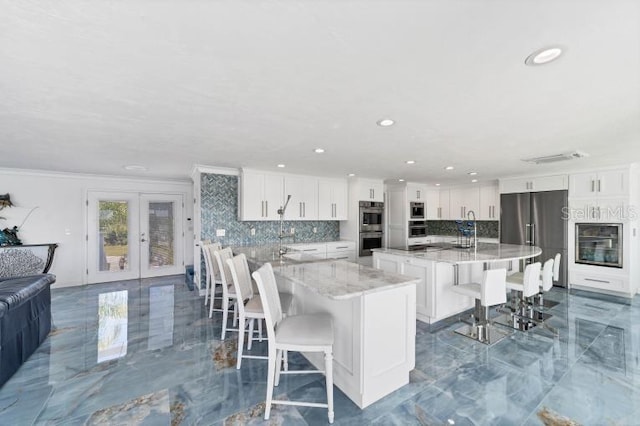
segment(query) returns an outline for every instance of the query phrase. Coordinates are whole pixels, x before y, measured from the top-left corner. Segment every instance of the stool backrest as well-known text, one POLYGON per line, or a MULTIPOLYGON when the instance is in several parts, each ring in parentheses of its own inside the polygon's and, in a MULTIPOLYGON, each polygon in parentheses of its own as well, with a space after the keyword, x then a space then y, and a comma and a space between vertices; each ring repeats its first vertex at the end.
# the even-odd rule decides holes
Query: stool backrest
POLYGON ((216 277, 219 275, 217 271, 218 269, 215 261, 213 257, 212 251, 219 250, 221 247, 219 243, 209 243, 201 242, 200 245, 205 264, 205 269, 207 276, 207 280, 215 281, 216 277))
POLYGON ((275 329, 277 325, 283 318, 283 314, 276 282, 272 267, 268 262, 252 274, 257 285, 264 313, 268 337, 269 341, 275 341, 275 329))
MULTIPOLYGON (((247 260, 245 254, 242 253, 226 261, 228 265, 235 290, 239 300, 244 301, 253 298, 253 292, 251 280, 251 276, 247 260)), ((243 304, 239 302, 240 309, 243 309, 243 304)))
POLYGON ((544 264, 542 271, 542 287, 543 291, 547 292, 552 288, 553 284, 553 276, 555 264, 555 259, 548 259, 544 264))
POLYGON ((561 253, 557 253, 555 256, 553 270, 553 280, 554 282, 558 282, 559 278, 561 262, 561 253))
POLYGON ((493 269, 484 271, 483 280, 481 284, 481 304, 484 306, 491 306, 506 303, 506 269, 493 269))
POLYGON ((226 260, 233 258, 233 254, 231 248, 224 248, 226 249, 216 250, 213 251, 214 256, 217 266, 220 279, 223 285, 223 293, 226 293, 228 286, 232 283, 231 275, 228 264, 227 265, 226 260))
POLYGON ((541 263, 539 262, 538 262, 527 265, 525 268, 523 279, 523 297, 529 297, 533 296, 539 292, 540 281, 541 263))

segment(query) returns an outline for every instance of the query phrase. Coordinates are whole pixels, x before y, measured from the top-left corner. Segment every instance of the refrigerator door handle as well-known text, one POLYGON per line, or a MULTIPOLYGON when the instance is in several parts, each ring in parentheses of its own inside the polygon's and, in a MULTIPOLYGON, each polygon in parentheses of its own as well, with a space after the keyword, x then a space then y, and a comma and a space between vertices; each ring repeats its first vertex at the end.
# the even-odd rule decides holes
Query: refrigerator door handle
POLYGON ((531 224, 531 245, 535 245, 535 224, 531 224))
POLYGON ((531 232, 531 224, 525 224, 525 238, 527 238, 525 241, 526 244, 531 244, 530 236, 531 232))

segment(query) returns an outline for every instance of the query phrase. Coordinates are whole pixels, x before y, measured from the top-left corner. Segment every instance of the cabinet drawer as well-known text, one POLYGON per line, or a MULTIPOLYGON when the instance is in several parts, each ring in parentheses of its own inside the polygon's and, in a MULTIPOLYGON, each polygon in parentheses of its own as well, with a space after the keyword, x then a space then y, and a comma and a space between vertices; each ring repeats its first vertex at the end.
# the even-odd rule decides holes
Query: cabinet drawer
POLYGON ((593 274, 580 272, 570 271, 570 284, 575 285, 596 288, 607 290, 624 292, 627 291, 626 280, 622 278, 613 276, 593 274))
POLYGON ((350 241, 345 241, 343 242, 331 242, 326 244, 326 248, 327 252, 355 251, 355 243, 350 241))
POLYGON ((355 250, 350 251, 327 252, 326 259, 343 260, 353 262, 355 262, 355 250))
POLYGON ((288 245, 287 248, 308 254, 316 255, 317 254, 326 254, 326 244, 296 244, 292 245, 288 245))

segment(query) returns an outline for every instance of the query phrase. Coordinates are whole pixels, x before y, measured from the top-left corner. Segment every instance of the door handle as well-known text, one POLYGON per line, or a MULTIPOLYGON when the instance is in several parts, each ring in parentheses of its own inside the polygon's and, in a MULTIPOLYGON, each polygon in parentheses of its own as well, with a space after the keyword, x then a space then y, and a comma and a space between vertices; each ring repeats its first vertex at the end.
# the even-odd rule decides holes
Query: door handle
POLYGON ((593 180, 591 180, 591 192, 595 192, 595 181, 593 180))
POLYGON ((303 202, 303 217, 307 218, 306 217, 306 202, 303 202))
POLYGON ((524 243, 531 244, 530 236, 531 230, 531 224, 525 224, 525 238, 527 238, 524 243))
POLYGON ((261 217, 262 217, 266 216, 264 214, 264 201, 261 201, 261 217))
POLYGON ((601 181, 599 178, 598 181, 597 188, 598 192, 601 192, 601 181))
POLYGON ((535 224, 531 224, 531 244, 534 245, 535 245, 535 224))
POLYGON ((417 190, 417 199, 420 199, 420 194, 421 196, 420 190, 417 190))
POLYGON ((266 200, 265 203, 265 217, 268 217, 268 200, 266 200))

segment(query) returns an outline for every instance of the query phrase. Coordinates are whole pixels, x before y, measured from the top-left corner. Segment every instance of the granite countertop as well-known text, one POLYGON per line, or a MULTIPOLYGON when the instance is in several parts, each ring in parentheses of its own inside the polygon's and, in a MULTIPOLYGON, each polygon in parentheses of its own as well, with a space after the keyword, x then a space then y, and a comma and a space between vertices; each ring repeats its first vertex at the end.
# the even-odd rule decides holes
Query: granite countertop
POLYGON ((456 248, 452 245, 445 244, 430 246, 423 250, 413 251, 409 251, 400 249, 388 248, 373 249, 373 252, 397 255, 440 262, 455 264, 516 260, 534 257, 540 255, 542 251, 539 247, 522 245, 487 243, 478 243, 476 247, 467 249, 462 249, 456 248))
POLYGON ((293 282, 304 286, 317 294, 333 299, 346 299, 376 292, 383 291, 400 286, 413 285, 419 281, 412 277, 387 272, 351 262, 336 260, 322 259, 291 250, 282 260, 277 254, 278 250, 277 244, 270 246, 240 247, 232 247, 234 254, 245 253, 250 264, 255 268, 267 263, 271 263, 274 273, 293 282))

